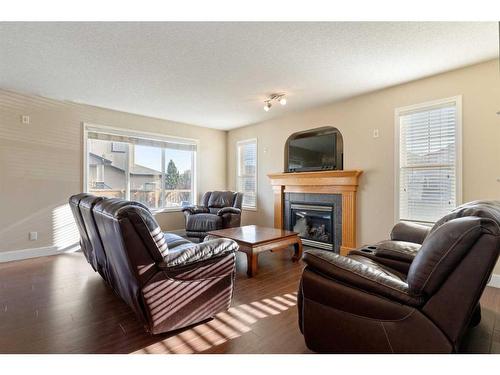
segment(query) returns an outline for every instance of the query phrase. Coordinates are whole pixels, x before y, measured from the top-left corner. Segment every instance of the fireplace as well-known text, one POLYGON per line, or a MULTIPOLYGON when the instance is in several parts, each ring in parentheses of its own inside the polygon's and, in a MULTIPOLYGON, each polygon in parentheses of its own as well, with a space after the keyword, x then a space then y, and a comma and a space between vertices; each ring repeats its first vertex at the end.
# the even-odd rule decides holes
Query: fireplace
POLYGON ((339 253, 342 240, 342 198, 341 194, 321 194, 299 193, 285 193, 284 206, 284 226, 286 229, 298 232, 304 245, 327 250, 339 253))
POLYGON ((292 230, 291 223, 291 203, 319 206, 333 206, 333 226, 331 242, 333 246, 333 251, 345 255, 351 250, 356 248, 356 194, 358 186, 358 180, 363 171, 357 170, 335 170, 331 171, 323 171, 292 173, 274 173, 268 175, 273 186, 274 202, 274 227, 292 230))
POLYGON ((291 219, 290 227, 293 231, 298 232, 304 244, 329 250, 333 250, 333 225, 334 221, 333 214, 333 206, 298 204, 293 203, 290 208, 291 210, 290 221, 291 219))

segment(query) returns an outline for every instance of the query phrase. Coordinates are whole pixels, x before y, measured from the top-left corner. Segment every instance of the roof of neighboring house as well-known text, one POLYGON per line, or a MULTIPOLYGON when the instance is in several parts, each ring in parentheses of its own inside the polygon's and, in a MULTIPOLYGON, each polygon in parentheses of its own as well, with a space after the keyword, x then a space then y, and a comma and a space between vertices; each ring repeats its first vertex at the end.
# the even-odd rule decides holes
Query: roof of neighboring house
POLYGON ((130 172, 132 174, 145 175, 149 175, 153 174, 156 175, 160 175, 162 171, 158 171, 141 165, 135 164, 135 165, 131 167, 130 172))
POLYGON ((90 162, 92 162, 92 159, 97 159, 97 161, 99 161, 105 164, 112 164, 112 161, 109 159, 103 157, 91 152, 89 152, 90 162))
MULTIPOLYGON (((161 171, 149 168, 141 165, 135 164, 130 169, 130 173, 136 175, 160 175, 161 171)), ((100 162, 105 165, 116 169, 124 172, 124 169, 117 166, 113 165, 111 160, 90 152, 89 151, 89 155, 92 160, 90 162, 94 161, 95 162, 100 162)))

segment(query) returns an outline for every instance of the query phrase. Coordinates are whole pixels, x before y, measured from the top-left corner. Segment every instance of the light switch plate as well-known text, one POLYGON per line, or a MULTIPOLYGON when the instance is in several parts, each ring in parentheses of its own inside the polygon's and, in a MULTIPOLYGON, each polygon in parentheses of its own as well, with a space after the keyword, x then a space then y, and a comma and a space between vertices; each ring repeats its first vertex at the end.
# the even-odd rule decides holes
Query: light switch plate
POLYGON ((36 232, 29 232, 29 240, 32 241, 36 241, 38 236, 38 233, 36 232))
POLYGON ((379 136, 379 129, 373 129, 373 138, 378 138, 379 136))

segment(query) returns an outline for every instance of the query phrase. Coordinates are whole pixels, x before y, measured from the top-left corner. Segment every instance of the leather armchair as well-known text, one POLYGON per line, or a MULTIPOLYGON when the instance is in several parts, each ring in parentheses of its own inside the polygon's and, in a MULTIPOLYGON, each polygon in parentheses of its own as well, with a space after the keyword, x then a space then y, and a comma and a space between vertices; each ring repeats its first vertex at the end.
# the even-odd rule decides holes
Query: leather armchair
POLYGON ((224 191, 205 192, 202 198, 202 204, 198 206, 190 206, 182 208, 186 221, 186 234, 188 237, 201 239, 205 237, 209 231, 240 226, 241 218, 241 209, 243 194, 238 192, 224 191))
POLYGON ((114 198, 108 199, 85 194, 70 197, 70 203, 82 237, 81 243, 86 257, 114 291, 134 312, 147 331, 154 334, 175 330, 204 320, 229 308, 233 294, 235 271, 235 253, 239 247, 233 240, 208 237, 203 243, 195 244, 175 234, 162 232, 155 219, 147 208, 142 204, 114 198))
POLYGON ((400 272, 361 254, 351 252, 347 257, 321 250, 307 250, 303 259, 307 265, 303 273, 298 293, 299 327, 309 348, 318 352, 341 353, 446 353, 458 351, 462 337, 473 319, 479 300, 499 256, 500 250, 500 201, 476 201, 459 207, 438 221, 425 237, 407 272, 400 272))

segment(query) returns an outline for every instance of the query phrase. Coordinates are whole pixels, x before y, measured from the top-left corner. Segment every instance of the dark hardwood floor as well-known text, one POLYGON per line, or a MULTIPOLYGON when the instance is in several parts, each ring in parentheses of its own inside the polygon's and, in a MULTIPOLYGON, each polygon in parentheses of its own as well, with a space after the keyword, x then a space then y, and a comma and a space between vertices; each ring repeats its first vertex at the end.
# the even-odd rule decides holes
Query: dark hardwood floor
MULTIPOLYGON (((236 289, 232 307, 229 311, 218 314, 216 318, 193 327, 167 334, 153 336, 146 333, 130 310, 105 284, 98 274, 94 273, 81 253, 68 254, 0 264, 0 353, 309 353, 297 326, 296 292, 303 264, 291 262, 292 250, 262 254, 259 258, 259 274, 250 280, 246 275, 246 259, 244 254, 238 254, 236 289)), ((483 318, 479 326, 469 331, 463 345, 464 352, 485 353, 500 353, 500 289, 487 288, 482 298, 483 318)))

